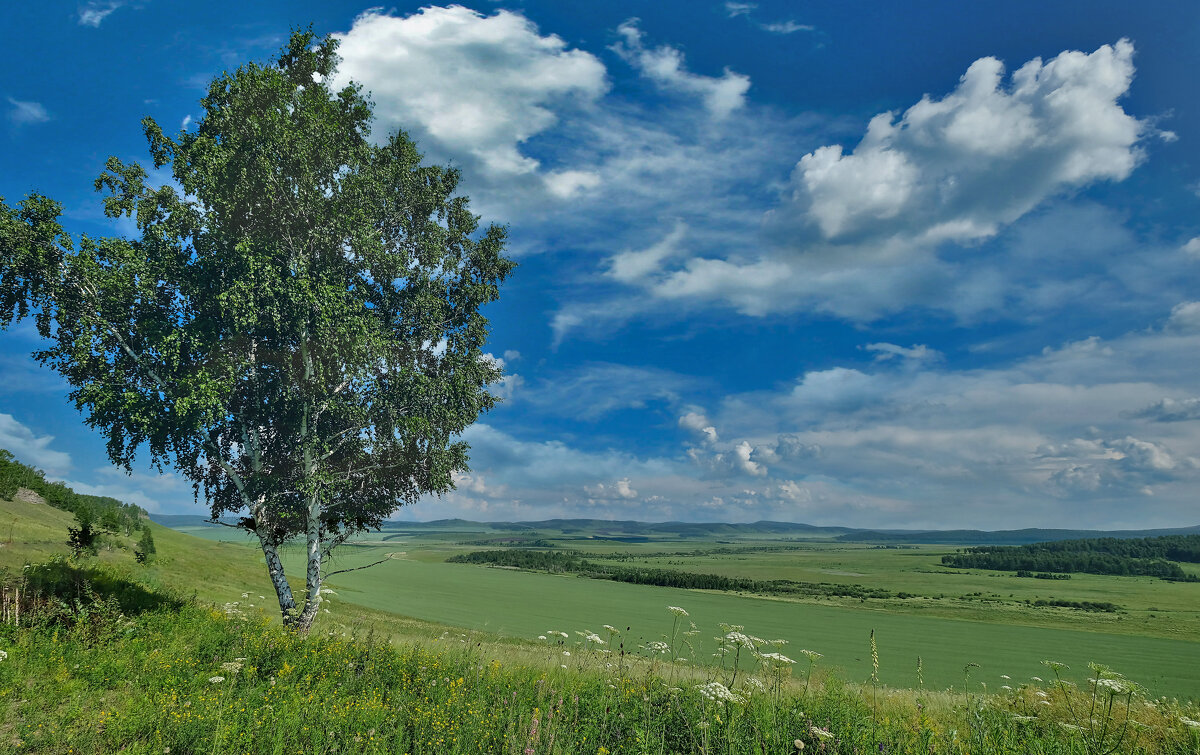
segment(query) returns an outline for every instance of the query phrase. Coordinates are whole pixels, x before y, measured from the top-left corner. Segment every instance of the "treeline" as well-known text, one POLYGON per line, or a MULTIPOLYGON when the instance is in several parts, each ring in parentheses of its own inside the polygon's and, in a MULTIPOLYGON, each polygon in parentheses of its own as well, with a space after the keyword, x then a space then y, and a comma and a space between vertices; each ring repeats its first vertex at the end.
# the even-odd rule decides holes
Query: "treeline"
POLYGON ((0 499, 13 499, 19 489, 26 488, 36 493, 50 506, 73 514, 82 527, 87 530, 102 530, 129 535, 142 528, 142 518, 147 513, 136 505, 125 503, 113 498, 80 494, 60 482, 47 482, 42 471, 16 461, 9 451, 0 448, 0 499))
POLYGON ((1103 538, 1059 541, 1017 546, 974 546, 960 553, 943 556, 942 563, 948 566, 1022 572, 1050 572, 1129 576, 1151 576, 1174 581, 1200 581, 1197 577, 1186 572, 1174 561, 1200 563, 1200 535, 1171 535, 1159 537, 1131 539, 1103 538))
POLYGON ((627 567, 593 563, 574 553, 559 551, 537 551, 513 549, 474 552, 450 557, 447 562, 512 567, 552 573, 572 573, 584 577, 644 585, 777 595, 798 595, 814 597, 847 597, 861 599, 908 598, 919 597, 913 594, 851 584, 799 582, 790 580, 760 580, 712 574, 643 567, 627 567))
POLYGON ((1141 538, 1098 538, 1054 541, 1018 546, 977 546, 966 549, 967 553, 987 553, 1012 551, 1058 553, 1097 553, 1137 559, 1164 559, 1181 562, 1200 563, 1200 535, 1168 535, 1164 536, 1141 538))

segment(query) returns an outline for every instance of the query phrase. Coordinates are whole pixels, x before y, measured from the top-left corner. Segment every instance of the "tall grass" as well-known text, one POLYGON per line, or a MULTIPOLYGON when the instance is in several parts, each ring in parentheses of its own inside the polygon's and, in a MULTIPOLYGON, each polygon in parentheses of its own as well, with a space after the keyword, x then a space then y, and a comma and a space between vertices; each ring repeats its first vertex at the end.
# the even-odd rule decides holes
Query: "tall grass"
POLYGON ((272 624, 249 594, 216 608, 136 586, 130 574, 112 566, 82 567, 62 562, 26 570, 25 585, 40 581, 43 599, 29 624, 0 628, 0 751, 51 753, 488 753, 539 754, 868 752, 913 753, 1092 753, 1085 724, 1116 752, 1195 753, 1200 745, 1200 712, 1174 702, 1146 700, 1130 685, 1109 709, 1108 682, 1082 691, 1054 681, 1031 680, 990 694, 959 695, 850 684, 821 669, 819 652, 802 650, 801 673, 792 678, 793 662, 778 645, 731 625, 712 639, 725 664, 699 666, 700 630, 679 631, 687 616, 682 607, 663 608, 663 642, 626 649, 616 628, 606 626, 607 639, 589 629, 559 628, 520 651, 475 635, 449 632, 430 642, 395 646, 361 625, 301 637, 272 624), (1119 724, 1129 717, 1118 742, 1102 718, 1119 724))

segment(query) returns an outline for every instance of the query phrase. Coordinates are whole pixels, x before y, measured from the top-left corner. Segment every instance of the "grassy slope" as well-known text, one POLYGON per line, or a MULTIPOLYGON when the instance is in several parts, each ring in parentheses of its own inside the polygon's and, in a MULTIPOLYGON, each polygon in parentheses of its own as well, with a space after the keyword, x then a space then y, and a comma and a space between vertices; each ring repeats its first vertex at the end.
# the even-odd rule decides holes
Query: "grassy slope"
MULTIPOLYGON (((442 563, 448 555, 478 548, 459 544, 472 538, 458 527, 442 533, 413 532, 388 540, 387 545, 343 547, 341 568, 367 563, 390 553, 403 552, 403 557, 368 570, 334 576, 329 584, 338 590, 332 618, 385 617, 399 613, 448 626, 463 627, 516 639, 530 639, 551 629, 572 632, 608 624, 632 627, 634 642, 656 640, 671 627, 664 606, 681 605, 693 612, 707 658, 720 622, 742 625, 758 636, 789 639, 792 648, 809 648, 823 653, 854 682, 870 674, 867 638, 872 627, 878 632, 884 682, 902 687, 915 684, 916 656, 922 657, 927 685, 962 686, 962 667, 973 662, 984 666, 974 678, 999 687, 1001 673, 1020 680, 1043 672, 1041 659, 1063 660, 1081 672, 1089 661, 1105 662, 1161 694, 1200 697, 1200 645, 1195 616, 1200 600, 1200 585, 1167 583, 1143 578, 1109 578, 1081 575, 1061 583, 980 572, 948 574, 937 564, 944 547, 892 550, 841 544, 813 544, 811 550, 644 560, 649 565, 746 576, 857 583, 948 597, 944 600, 836 601, 790 601, 652 587, 442 563), (1051 596, 1077 600, 1110 600, 1135 609, 1121 614, 1091 614, 1069 609, 1032 608, 1019 604, 1022 599, 1051 596), (954 599, 976 591, 1004 597, 1004 603, 954 599), (1148 605, 1160 611, 1151 619, 1148 605)), ((571 544, 588 550, 645 552, 687 550, 707 545, 690 541, 571 544)), ((210 528, 196 530, 204 537, 239 539, 236 531, 210 528)), ((284 552, 289 574, 303 573, 299 553, 284 552)), ((238 599, 233 590, 223 600, 238 599)))
MULTIPOLYGON (((520 642, 550 630, 597 630, 604 623, 632 627, 632 643, 656 640, 671 629, 665 605, 687 606, 701 630, 697 655, 709 655, 720 622, 745 625, 750 632, 821 652, 853 682, 870 676, 867 634, 877 629, 883 682, 896 686, 914 685, 916 656, 923 657, 926 684, 941 687, 962 684, 962 667, 971 662, 983 665, 975 678, 999 686, 1001 673, 1020 680, 1044 671, 1038 662, 1046 658, 1066 661, 1078 670, 1091 660, 1104 662, 1162 694, 1191 697, 1200 695, 1200 642, 1156 637, 1129 637, 1107 631, 1075 631, 1070 622, 1104 630, 1101 619, 1068 610, 1042 610, 1040 616, 1056 618, 1060 627, 1019 626, 1023 614, 996 607, 964 605, 970 612, 954 619, 955 601, 899 601, 858 606, 787 602, 754 597, 650 587, 440 563, 446 554, 461 549, 434 539, 392 541, 387 547, 357 547, 344 550, 343 566, 354 566, 409 547, 402 558, 368 570, 336 575, 330 583, 340 593, 328 604, 333 613, 320 617, 323 624, 343 628, 367 622, 400 639, 427 639, 459 626, 520 642)), ((160 555, 143 573, 149 581, 185 591, 217 605, 237 601, 275 614, 274 599, 259 553, 248 545, 195 537, 151 524, 160 555)), ((0 538, 4 522, 17 519, 13 549, 0 549, 0 565, 18 569, 25 559, 67 552, 62 542, 70 516, 45 506, 0 501, 0 538)), ((836 578, 820 570, 887 573, 891 560, 909 558, 909 551, 838 550, 817 553, 817 573, 795 576, 836 578)), ((1043 581, 1006 579, 1004 589, 1026 586, 1047 589, 1043 581)), ((291 574, 303 573, 298 553, 285 556, 291 574)), ((132 560, 129 554, 110 550, 100 558, 132 560)), ((219 530, 208 537, 237 537, 234 531, 219 530)), ((795 554, 767 554, 768 559, 791 557, 795 554)), ((846 580, 869 581, 866 577, 843 576, 846 580)), ((925 575, 936 580, 956 577, 925 575)), ((978 576, 995 584, 998 578, 978 576)))

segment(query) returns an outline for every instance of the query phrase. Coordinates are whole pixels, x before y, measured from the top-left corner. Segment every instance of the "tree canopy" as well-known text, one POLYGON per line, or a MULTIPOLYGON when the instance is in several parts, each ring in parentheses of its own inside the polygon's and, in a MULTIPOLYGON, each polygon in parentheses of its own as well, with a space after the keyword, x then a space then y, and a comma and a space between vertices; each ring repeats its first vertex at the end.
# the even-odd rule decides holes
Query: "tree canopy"
POLYGON ((214 79, 201 103, 205 113, 191 129, 170 137, 149 117, 142 122, 155 168, 169 168, 174 185, 150 186, 146 168, 111 157, 96 182, 109 216, 134 218, 141 238, 71 239, 59 223, 60 205, 34 194, 12 209, 0 203, 0 326, 31 315, 48 346, 34 355, 64 376, 87 423, 103 432, 111 461, 129 469, 136 453, 146 448, 155 464, 171 463, 206 497, 213 518, 242 513, 241 526, 258 535, 286 622, 306 630, 318 609, 323 568, 333 548, 354 533, 376 527, 399 506, 452 488, 452 473, 467 469, 467 446, 457 436, 495 401, 486 389, 502 372, 483 352, 489 327, 481 309, 494 299, 515 264, 504 256, 505 228, 493 225, 482 230, 465 197, 455 194, 460 176, 454 169, 426 164, 403 131, 371 139, 372 103, 357 84, 331 90, 337 63, 336 40, 297 31, 270 65, 250 63, 214 79), (307 544, 308 570, 302 606, 294 599, 278 558, 279 545, 301 535, 307 544))

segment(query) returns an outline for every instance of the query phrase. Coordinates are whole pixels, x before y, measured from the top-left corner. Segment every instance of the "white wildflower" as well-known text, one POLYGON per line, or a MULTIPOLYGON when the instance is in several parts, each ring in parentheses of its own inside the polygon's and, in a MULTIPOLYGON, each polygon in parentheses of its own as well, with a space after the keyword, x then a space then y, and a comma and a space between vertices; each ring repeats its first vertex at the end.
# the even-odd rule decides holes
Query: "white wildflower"
POLYGON ((773 652, 764 654, 760 657, 764 659, 780 665, 787 664, 794 664, 795 661, 779 653, 773 652))
POLYGON ((9 654, 5 651, 0 650, 0 662, 1 662, 7 659, 8 655, 9 654))
POLYGON ((539 635, 538 638, 539 640, 543 640, 543 641, 547 640, 547 636, 545 635, 539 635))
POLYGON ((616 628, 607 624, 603 624, 602 628, 611 634, 619 635, 620 633, 616 628))
POLYGON ((232 661, 221 664, 221 668, 224 672, 235 674, 241 670, 243 663, 236 661, 232 661))
POLYGON ((811 725, 809 730, 811 734, 821 740, 834 738, 834 735, 828 730, 815 725, 811 725))
POLYGON ((219 676, 214 676, 209 678, 208 682, 215 684, 223 682, 225 679, 225 677, 219 676))
POLYGON ((742 698, 729 690, 729 689, 719 682, 714 681, 702 685, 698 685, 697 688, 703 696, 712 701, 721 703, 730 702, 738 703, 742 702, 742 698))
POLYGON ((565 651, 564 649, 563 654, 564 656, 568 657, 572 654, 568 651, 565 651))
POLYGON ((688 612, 684 609, 680 607, 676 606, 668 606, 667 610, 679 617, 685 617, 689 616, 688 612))
POLYGON ((652 641, 645 646, 645 649, 651 652, 665 654, 670 652, 670 647, 666 642, 660 641, 652 641))

